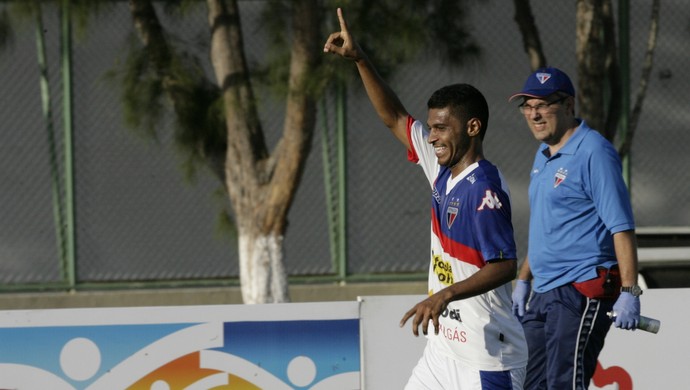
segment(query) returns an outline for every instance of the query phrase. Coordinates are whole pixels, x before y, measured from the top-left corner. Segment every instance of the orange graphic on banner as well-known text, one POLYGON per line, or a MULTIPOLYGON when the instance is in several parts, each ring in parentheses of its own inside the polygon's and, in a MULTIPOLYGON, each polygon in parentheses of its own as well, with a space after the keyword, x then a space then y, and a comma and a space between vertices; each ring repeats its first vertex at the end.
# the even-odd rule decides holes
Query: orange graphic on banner
POLYGON ((163 382, 167 385, 169 389, 184 389, 190 385, 210 376, 221 375, 226 375, 228 384, 219 386, 213 387, 214 390, 260 390, 260 388, 237 376, 210 369, 200 368, 200 355, 198 351, 175 360, 157 369, 144 377, 128 388, 128 390, 150 390, 155 382, 163 382))

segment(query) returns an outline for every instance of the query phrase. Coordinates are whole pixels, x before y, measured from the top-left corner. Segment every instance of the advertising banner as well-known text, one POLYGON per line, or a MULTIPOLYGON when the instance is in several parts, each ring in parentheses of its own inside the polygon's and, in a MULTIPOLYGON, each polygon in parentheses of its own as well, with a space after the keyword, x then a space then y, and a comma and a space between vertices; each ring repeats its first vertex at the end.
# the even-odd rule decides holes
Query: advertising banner
POLYGON ((107 390, 130 389, 134 390, 209 389, 360 389, 359 313, 356 301, 324 304, 242 305, 92 309, 72 309, 0 312, 0 389, 52 390, 97 389, 107 390))
MULTIPOLYGON (((425 345, 425 337, 414 337, 409 325, 400 329, 399 322, 404 313, 425 297, 419 295, 398 296, 364 296, 353 302, 298 303, 255 305, 229 305, 0 311, 0 389, 43 390, 118 390, 123 389, 144 390, 242 390, 251 389, 374 390, 403 388, 425 345)), ((690 348, 690 340, 684 330, 690 316, 682 307, 690 298, 690 289, 648 289, 641 297, 643 315, 661 320, 658 333, 611 328, 599 360, 599 365, 590 385, 591 390, 674 389, 684 388, 690 348)))

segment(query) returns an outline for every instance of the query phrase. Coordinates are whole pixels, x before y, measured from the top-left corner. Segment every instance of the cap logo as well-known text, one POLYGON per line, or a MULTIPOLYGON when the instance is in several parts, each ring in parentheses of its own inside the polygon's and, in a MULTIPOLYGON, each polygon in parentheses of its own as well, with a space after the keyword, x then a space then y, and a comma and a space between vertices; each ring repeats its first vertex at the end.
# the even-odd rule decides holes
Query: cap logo
POLYGON ((536 73, 536 76, 540 83, 543 84, 548 81, 551 77, 551 74, 549 73, 543 73, 539 72, 541 73, 536 73))

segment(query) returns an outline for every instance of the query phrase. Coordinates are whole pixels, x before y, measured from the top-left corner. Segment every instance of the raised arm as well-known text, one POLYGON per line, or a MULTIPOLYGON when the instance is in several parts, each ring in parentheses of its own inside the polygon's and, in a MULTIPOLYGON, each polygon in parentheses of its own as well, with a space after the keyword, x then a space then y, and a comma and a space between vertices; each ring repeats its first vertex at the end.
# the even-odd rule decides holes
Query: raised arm
POLYGON ((339 7, 337 13, 341 31, 330 34, 324 46, 324 52, 337 54, 344 58, 355 61, 359 73, 369 98, 382 121, 392 132, 395 137, 405 145, 407 149, 411 149, 407 136, 407 123, 408 113, 396 95, 379 75, 374 66, 349 32, 342 11, 339 7))

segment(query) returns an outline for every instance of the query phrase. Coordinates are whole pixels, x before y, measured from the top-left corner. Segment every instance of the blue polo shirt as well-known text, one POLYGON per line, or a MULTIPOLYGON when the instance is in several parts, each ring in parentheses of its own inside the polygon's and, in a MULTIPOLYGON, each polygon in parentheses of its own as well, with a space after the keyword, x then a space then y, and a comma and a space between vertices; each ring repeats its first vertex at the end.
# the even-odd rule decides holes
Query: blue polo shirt
POLYGON ((554 156, 549 156, 548 145, 541 144, 535 156, 529 187, 530 215, 528 250, 530 268, 534 277, 533 288, 536 292, 545 292, 568 283, 588 280, 596 277, 596 265, 610 266, 616 263, 612 234, 634 229, 634 222, 629 195, 623 179, 621 161, 612 144, 596 131, 588 127, 582 120, 574 133, 564 146, 554 156))

